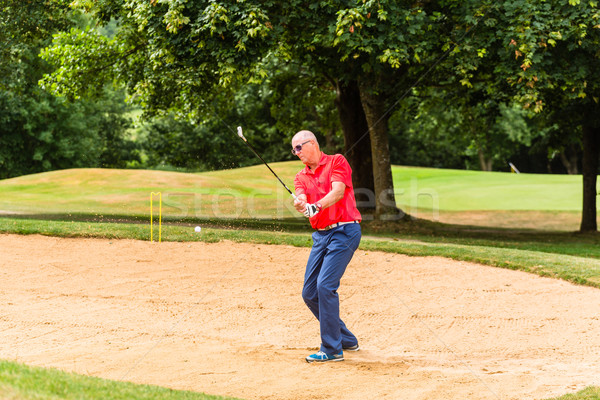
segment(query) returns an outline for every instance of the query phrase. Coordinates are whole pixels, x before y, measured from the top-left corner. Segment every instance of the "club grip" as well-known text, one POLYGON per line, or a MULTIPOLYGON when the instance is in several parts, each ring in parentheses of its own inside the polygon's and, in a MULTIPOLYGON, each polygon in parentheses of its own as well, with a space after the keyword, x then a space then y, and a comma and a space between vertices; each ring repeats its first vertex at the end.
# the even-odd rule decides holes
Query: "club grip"
POLYGON ((243 134, 242 129, 241 125, 240 127, 239 125, 237 128, 237 133, 240 138, 246 142, 247 141, 243 134))

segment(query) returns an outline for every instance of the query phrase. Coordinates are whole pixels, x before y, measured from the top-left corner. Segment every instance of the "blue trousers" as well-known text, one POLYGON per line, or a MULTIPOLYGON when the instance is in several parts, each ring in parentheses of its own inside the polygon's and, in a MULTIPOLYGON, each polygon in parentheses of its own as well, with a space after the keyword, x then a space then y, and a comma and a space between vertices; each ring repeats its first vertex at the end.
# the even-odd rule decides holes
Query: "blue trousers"
POLYGON ((358 344, 357 338, 349 330, 339 316, 339 297, 337 291, 340 285, 340 281, 360 242, 361 236, 361 229, 359 224, 345 224, 327 231, 316 231, 312 234, 313 246, 307 263, 302 296, 307 306, 320 322, 321 346, 320 350, 328 354, 338 354, 342 352, 342 347, 348 347, 358 344))

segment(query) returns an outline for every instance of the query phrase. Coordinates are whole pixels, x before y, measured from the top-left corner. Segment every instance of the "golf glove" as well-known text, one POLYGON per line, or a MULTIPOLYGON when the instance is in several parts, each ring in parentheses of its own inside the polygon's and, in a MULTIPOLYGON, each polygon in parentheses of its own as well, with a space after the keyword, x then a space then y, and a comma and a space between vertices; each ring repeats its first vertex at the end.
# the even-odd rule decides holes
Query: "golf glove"
POLYGON ((309 218, 315 216, 319 211, 319 207, 315 204, 306 203, 306 208, 304 212, 304 215, 309 218))

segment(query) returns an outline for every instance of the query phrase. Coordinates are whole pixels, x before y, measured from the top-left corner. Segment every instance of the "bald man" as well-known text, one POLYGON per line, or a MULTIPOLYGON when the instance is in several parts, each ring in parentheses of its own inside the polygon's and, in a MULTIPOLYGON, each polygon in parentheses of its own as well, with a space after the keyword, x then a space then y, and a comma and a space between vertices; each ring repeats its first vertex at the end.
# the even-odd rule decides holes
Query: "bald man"
POLYGON ((305 358, 307 362, 343 361, 343 350, 354 351, 359 350, 358 340, 339 317, 339 299, 337 291, 346 268, 361 240, 360 214, 357 208, 351 178, 352 172, 348 162, 342 154, 328 155, 321 151, 315 135, 311 131, 301 130, 292 138, 292 152, 306 165, 295 177, 295 190, 297 198, 294 203, 295 209, 306 216, 315 230, 312 235, 313 244, 306 268, 302 296, 306 304, 320 323, 321 346, 318 352, 305 358))

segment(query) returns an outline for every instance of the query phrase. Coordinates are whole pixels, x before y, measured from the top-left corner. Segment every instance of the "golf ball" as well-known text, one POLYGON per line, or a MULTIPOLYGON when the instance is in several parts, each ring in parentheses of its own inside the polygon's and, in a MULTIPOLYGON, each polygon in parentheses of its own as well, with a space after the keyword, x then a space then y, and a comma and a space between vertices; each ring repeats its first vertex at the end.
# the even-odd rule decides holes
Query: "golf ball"
POLYGON ((195 228, 195 232, 201 232, 201 227, 200 226, 196 226, 195 228))

